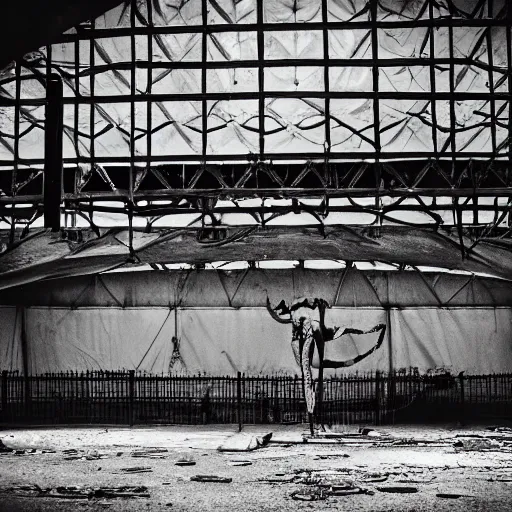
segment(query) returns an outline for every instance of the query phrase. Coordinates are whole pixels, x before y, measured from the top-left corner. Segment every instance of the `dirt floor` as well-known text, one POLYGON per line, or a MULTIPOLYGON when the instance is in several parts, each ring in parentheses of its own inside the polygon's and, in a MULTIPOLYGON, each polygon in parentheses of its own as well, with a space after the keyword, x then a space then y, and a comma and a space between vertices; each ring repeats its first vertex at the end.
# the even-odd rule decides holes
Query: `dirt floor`
POLYGON ((0 511, 87 511, 91 510, 130 511, 271 511, 347 509, 353 511, 512 511, 512 429, 481 427, 380 427, 366 434, 358 434, 358 427, 338 428, 339 433, 308 438, 305 426, 245 426, 242 441, 273 431, 273 437, 267 445, 249 452, 220 452, 216 449, 237 432, 237 426, 176 426, 131 428, 41 428, 0 430, 0 439, 5 447, 0 455, 0 511), (190 480, 197 475, 212 475, 232 480, 228 482, 207 482, 190 480), (196 464, 179 466, 174 464, 180 460, 196 464))

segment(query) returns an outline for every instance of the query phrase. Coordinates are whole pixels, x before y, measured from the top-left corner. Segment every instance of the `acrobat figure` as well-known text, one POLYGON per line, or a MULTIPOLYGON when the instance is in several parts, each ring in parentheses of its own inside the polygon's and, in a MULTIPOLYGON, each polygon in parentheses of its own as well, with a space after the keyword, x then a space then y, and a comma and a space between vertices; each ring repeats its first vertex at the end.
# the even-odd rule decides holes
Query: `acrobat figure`
POLYGON ((323 389, 323 368, 346 368, 358 363, 372 354, 382 345, 386 328, 386 324, 379 324, 367 331, 347 327, 343 329, 336 327, 330 328, 325 325, 325 310, 331 306, 323 299, 313 298, 315 299, 302 298, 298 299, 289 307, 283 299, 274 309, 267 297, 267 308, 272 318, 280 323, 292 323, 292 349, 297 363, 301 369, 303 385, 303 391, 309 416, 311 433, 313 434, 313 416, 316 400, 311 367, 315 351, 318 356, 319 380, 319 400, 321 405, 323 389), (340 361, 325 359, 325 343, 339 340, 344 334, 369 334, 375 332, 379 332, 377 343, 367 351, 352 359, 340 361))

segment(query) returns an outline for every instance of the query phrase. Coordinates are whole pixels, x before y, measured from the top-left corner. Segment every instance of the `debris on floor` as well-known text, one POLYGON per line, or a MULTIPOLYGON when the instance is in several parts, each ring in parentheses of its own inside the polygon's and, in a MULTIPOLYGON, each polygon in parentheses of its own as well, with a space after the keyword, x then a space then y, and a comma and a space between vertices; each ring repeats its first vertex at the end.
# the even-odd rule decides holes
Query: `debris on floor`
POLYGON ((193 455, 189 453, 184 453, 186 454, 181 454, 175 463, 176 466, 191 466, 196 465, 196 462, 193 455))
POLYGON ((322 460, 338 458, 347 458, 351 456, 345 453, 340 453, 342 454, 317 454, 314 458, 313 460, 322 460))
POLYGON ((216 476, 217 475, 195 475, 190 478, 191 481, 202 482, 226 483, 230 483, 232 482, 232 478, 216 476))
POLYGON ((252 465, 252 461, 246 460, 230 460, 228 462, 230 466, 238 467, 239 466, 247 466, 252 465))
POLYGON ((314 501, 325 500, 328 498, 328 494, 322 489, 318 490, 308 491, 294 491, 291 495, 292 499, 302 501, 314 501))
POLYGON ((49 450, 35 449, 34 448, 28 449, 13 449, 7 447, 2 443, 0 446, 0 455, 14 455, 18 456, 27 455, 45 454, 52 453, 57 453, 53 450, 49 450))
POLYGON ((223 444, 218 447, 218 451, 225 452, 250 451, 267 446, 272 436, 272 433, 268 433, 264 435, 260 436, 244 433, 238 433, 228 438, 223 444))
POLYGON ((130 474, 136 473, 140 473, 153 472, 152 468, 150 467, 128 467, 126 468, 121 468, 119 471, 122 473, 132 473, 130 474))
POLYGON ((502 448, 502 444, 492 439, 486 438, 480 438, 473 437, 469 438, 465 438, 459 440, 453 444, 454 447, 464 451, 474 451, 495 450, 499 450, 502 448))
POLYGON ((433 482, 437 478, 435 475, 423 477, 411 477, 406 473, 404 473, 403 476, 397 479, 396 482, 400 483, 417 484, 429 484, 433 482))
POLYGON ((167 457, 168 450, 164 448, 147 448, 145 449, 135 450, 130 453, 132 457, 148 458, 159 459, 163 459, 167 457))
POLYGON ((462 494, 454 493, 436 493, 436 497, 448 499, 457 499, 463 497, 473 497, 475 496, 462 494))
POLYGON ((35 484, 33 485, 23 485, 5 488, 0 488, 0 494, 14 494, 18 496, 44 498, 77 499, 112 498, 149 498, 150 495, 146 486, 99 487, 95 488, 87 487, 65 486, 42 488, 35 484))
POLYGON ((64 459, 69 461, 76 460, 89 460, 87 461, 103 459, 109 458, 107 454, 98 452, 97 450, 87 450, 87 451, 72 449, 64 450, 63 451, 64 454, 67 455, 64 459))
POLYGON ((416 487, 398 486, 387 486, 383 487, 377 487, 377 488, 380 492, 393 493, 415 493, 419 491, 416 487))
POLYGON ((362 435, 364 435, 370 437, 380 437, 383 435, 382 433, 375 430, 376 429, 365 427, 363 427, 359 429, 359 433, 362 435))

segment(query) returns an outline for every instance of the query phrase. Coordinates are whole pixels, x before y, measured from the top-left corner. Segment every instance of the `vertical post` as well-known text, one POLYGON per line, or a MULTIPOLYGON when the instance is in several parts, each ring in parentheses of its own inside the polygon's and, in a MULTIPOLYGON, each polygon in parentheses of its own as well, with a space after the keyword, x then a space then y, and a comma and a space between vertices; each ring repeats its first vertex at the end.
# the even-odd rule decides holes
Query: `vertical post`
POLYGON ((135 379, 135 371, 133 370, 129 370, 129 423, 130 427, 133 426, 134 422, 134 401, 135 379))
POLYGON ((241 373, 239 370, 237 373, 237 406, 238 428, 240 433, 242 430, 242 398, 241 379, 242 381, 241 373))
POLYGON ((380 413, 381 413, 380 409, 381 393, 381 376, 380 371, 376 371, 375 378, 376 387, 375 398, 375 424, 380 426, 381 422, 380 413))
POLYGON ((319 424, 323 429, 323 382, 324 360, 324 351, 325 347, 323 337, 319 344, 317 342, 317 347, 319 355, 319 365, 318 388, 318 397, 317 420, 319 424))
MULTIPOLYGON (((379 85, 379 67, 378 63, 379 57, 379 47, 377 21, 378 5, 378 0, 370 0, 369 4, 370 8, 371 34, 372 62, 373 103, 374 131, 373 129, 375 153, 374 167, 375 183, 375 208, 380 209, 380 201, 379 197, 381 185, 381 167, 380 158, 381 150, 380 125, 380 108, 379 85)), ((383 220, 379 218, 380 223, 383 220)))
POLYGON ((60 215, 60 207, 62 198, 63 144, 63 86, 61 77, 57 74, 50 74, 47 79, 47 92, 45 116, 45 153, 44 176, 44 224, 45 228, 49 228, 53 231, 59 231, 61 222, 60 215))
POLYGON ((461 425, 465 425, 466 421, 465 408, 465 393, 464 376, 464 372, 460 372, 459 374, 460 392, 460 416, 459 420, 461 424, 461 425))
POLYGON ((26 312, 24 306, 20 306, 19 308, 21 315, 21 340, 22 358, 23 372, 24 394, 24 401, 25 415, 27 419, 29 419, 31 408, 31 393, 29 375, 28 345, 27 339, 26 328, 26 312))
MULTIPOLYGON (((386 310, 387 316, 388 347, 389 357, 388 375, 387 384, 387 407, 388 413, 391 409, 392 413, 393 423, 395 416, 396 383, 393 356, 392 329, 391 308, 388 306, 386 310)), ((389 275, 387 278, 388 290, 389 288, 389 275)), ((389 290, 388 292, 388 302, 389 300, 389 290)))
POLYGON ((8 373, 7 369, 2 371, 1 394, 2 415, 5 421, 7 408, 8 400, 8 373))

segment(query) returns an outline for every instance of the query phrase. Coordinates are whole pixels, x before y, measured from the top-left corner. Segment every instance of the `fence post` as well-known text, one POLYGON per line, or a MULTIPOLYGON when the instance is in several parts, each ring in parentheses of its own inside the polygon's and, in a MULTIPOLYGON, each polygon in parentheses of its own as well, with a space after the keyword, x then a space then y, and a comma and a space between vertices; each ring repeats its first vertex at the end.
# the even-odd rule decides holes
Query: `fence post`
POLYGON ((1 397, 2 411, 2 415, 5 420, 6 416, 6 414, 8 401, 8 371, 3 369, 2 374, 2 380, 1 389, 2 393, 1 397))
POLYGON ((381 418, 380 417, 381 413, 380 409, 381 395, 381 376, 380 371, 376 371, 375 378, 376 389, 375 398, 375 424, 380 426, 381 422, 381 418))
POLYGON ((133 426, 134 422, 134 401, 135 379, 135 371, 133 370, 129 370, 129 423, 130 427, 133 426))
POLYGON ((242 406, 241 408, 242 403, 241 378, 241 373, 239 370, 237 373, 237 408, 238 424, 239 432, 243 431, 242 430, 242 406))
POLYGON ((465 425, 466 420, 465 409, 465 397, 464 376, 464 372, 460 372, 459 374, 460 390, 460 398, 461 402, 460 409, 460 416, 459 420, 461 424, 461 425, 465 425))

